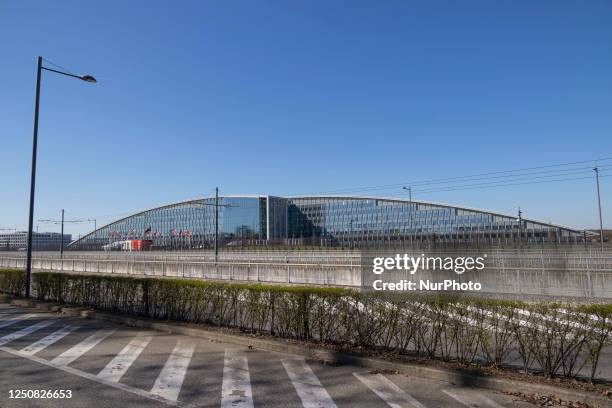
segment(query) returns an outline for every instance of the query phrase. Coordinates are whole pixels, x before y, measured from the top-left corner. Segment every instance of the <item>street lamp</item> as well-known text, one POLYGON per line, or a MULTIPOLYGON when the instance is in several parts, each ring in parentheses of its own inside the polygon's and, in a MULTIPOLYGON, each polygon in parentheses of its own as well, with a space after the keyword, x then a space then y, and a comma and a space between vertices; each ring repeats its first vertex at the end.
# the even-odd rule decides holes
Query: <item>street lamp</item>
POLYGON ((600 195, 599 178, 599 171, 598 167, 596 167, 592 170, 594 170, 596 177, 597 196, 598 200, 599 217, 600 231, 600 240, 601 248, 603 251, 604 247, 603 224, 602 222, 601 201, 600 195))
POLYGON ((402 189, 407 190, 409 193, 409 202, 412 203, 412 190, 411 186, 405 187, 407 186, 403 186, 402 189))
POLYGON ((41 76, 42 70, 48 71, 67 76, 76 78, 89 83, 97 83, 96 79, 90 75, 77 75, 49 68, 43 66, 43 58, 39 56, 37 62, 37 72, 36 93, 34 118, 33 139, 31 177, 30 193, 29 216, 27 247, 26 274, 26 298, 30 298, 31 286, 32 245, 35 186, 37 147, 40 92, 41 76))

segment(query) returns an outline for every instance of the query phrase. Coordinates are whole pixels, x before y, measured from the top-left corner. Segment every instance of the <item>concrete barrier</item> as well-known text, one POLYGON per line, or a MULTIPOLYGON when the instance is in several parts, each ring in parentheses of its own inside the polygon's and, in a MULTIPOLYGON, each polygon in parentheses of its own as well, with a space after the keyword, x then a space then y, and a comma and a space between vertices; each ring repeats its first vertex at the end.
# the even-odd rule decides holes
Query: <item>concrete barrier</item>
MULTIPOLYGON (((34 253, 32 269, 82 273, 98 273, 118 275, 179 277, 236 281, 285 283, 290 284, 308 284, 353 287, 370 287, 375 276, 366 267, 362 267, 362 260, 358 252, 322 252, 317 259, 316 252, 280 253, 239 253, 223 254, 218 262, 209 259, 210 252, 199 256, 192 254, 155 254, 96 253, 88 254, 67 252, 62 260, 57 253, 34 253)), ((587 250, 523 250, 489 250, 485 269, 480 271, 474 270, 458 275, 451 271, 420 271, 416 279, 440 281, 448 279, 464 282, 470 281, 482 283, 482 293, 519 296, 538 296, 571 297, 593 299, 612 299, 612 252, 587 250)), ((25 268, 25 253, 0 253, 0 268, 25 268)), ((385 281, 415 279, 404 272, 394 273, 385 272, 385 281)))

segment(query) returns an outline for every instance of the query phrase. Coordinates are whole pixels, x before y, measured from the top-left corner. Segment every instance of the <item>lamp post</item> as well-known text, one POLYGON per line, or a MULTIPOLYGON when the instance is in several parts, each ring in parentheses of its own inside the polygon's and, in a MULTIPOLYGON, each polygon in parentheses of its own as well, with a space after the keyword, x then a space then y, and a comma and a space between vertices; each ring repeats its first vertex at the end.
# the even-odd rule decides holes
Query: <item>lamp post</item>
POLYGON ((597 195, 598 201, 599 220, 600 228, 600 240, 601 248, 603 251, 604 247, 603 226, 602 220, 601 203, 600 193, 599 178, 599 171, 598 167, 596 167, 592 170, 594 170, 596 178, 597 195))
POLYGON ((41 75, 44 70, 67 76, 72 77, 91 83, 97 83, 96 79, 92 76, 88 75, 81 76, 49 68, 43 66, 43 58, 39 56, 37 62, 37 77, 36 86, 35 109, 34 118, 31 175, 29 214, 28 232, 27 243, 26 278, 26 290, 25 294, 26 298, 30 298, 31 286, 32 246, 35 187, 36 166, 37 152, 38 129, 41 75))
POLYGON ((402 189, 407 190, 409 193, 409 201, 411 205, 412 202, 412 190, 411 186, 405 187, 406 186, 402 187, 402 189))

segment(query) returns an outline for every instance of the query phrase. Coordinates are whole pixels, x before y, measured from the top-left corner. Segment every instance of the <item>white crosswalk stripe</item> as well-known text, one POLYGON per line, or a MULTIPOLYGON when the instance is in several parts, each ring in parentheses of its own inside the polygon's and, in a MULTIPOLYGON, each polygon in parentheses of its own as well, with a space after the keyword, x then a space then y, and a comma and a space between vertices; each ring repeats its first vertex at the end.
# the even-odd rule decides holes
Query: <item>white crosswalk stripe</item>
POLYGON ((24 328, 13 333, 0 337, 0 347, 15 340, 25 336, 38 330, 48 326, 55 322, 54 320, 45 320, 24 328))
POLYGON ((20 350, 20 352, 25 354, 32 355, 37 353, 49 346, 55 343, 73 331, 77 330, 80 326, 67 325, 32 344, 20 350))
MULTIPOLYGON (((82 377, 170 405, 193 408, 190 403, 178 400, 195 350, 195 343, 188 338, 180 336, 149 392, 119 383, 127 372, 142 355, 155 337, 151 332, 140 332, 111 359, 95 376, 68 366, 86 353, 95 354, 97 346, 117 330, 110 328, 101 328, 50 361, 34 356, 38 353, 65 338, 82 327, 77 321, 66 325, 25 347, 18 351, 12 349, 10 343, 50 326, 61 320, 47 314, 48 320, 39 320, 43 313, 18 314, 0 311, 0 329, 20 323, 18 328, 4 330, 11 333, 0 335, 0 352, 11 353, 82 377)), ((254 408, 253 389, 249 367, 248 352, 233 348, 225 350, 221 392, 221 408, 254 408)), ((336 408, 336 404, 305 359, 301 357, 281 358, 281 362, 304 408, 336 408)), ((382 374, 371 374, 364 371, 352 372, 353 376, 391 408, 427 408, 422 403, 382 374)), ((447 384, 441 391, 452 400, 453 406, 472 408, 505 408, 500 404, 484 394, 481 390, 458 387, 447 384)), ((192 369, 199 365, 194 362, 192 369)))
POLYGON ((172 401, 177 401, 183 381, 189 365, 195 347, 193 343, 180 339, 158 376, 150 392, 172 401))
POLYGON ((62 366, 66 366, 68 365, 90 350, 103 340, 112 334, 116 330, 112 329, 104 329, 96 332, 84 340, 53 359, 51 363, 62 366))
POLYGON ((18 315, 5 320, 0 321, 0 328, 2 328, 7 327, 19 322, 36 316, 36 314, 26 314, 22 315, 18 315))
POLYGON ((304 358, 292 358, 288 359, 280 359, 296 391, 302 402, 304 408, 335 408, 336 405, 330 396, 312 370, 305 361, 304 358))
POLYGON ((251 408, 254 406, 253 401, 248 364, 246 353, 229 349, 225 351, 225 358, 223 374, 222 393, 221 408, 230 408, 234 407, 241 408, 251 408))
POLYGON ((118 382, 121 378, 150 342, 152 340, 152 336, 143 336, 139 334, 114 357, 100 372, 97 377, 99 377, 112 382, 118 382))
POLYGON ((468 390, 450 389, 445 389, 441 391, 462 404, 467 407, 472 408, 481 408, 485 407, 496 408, 504 408, 503 406, 483 395, 482 393, 475 390, 467 391, 468 390))
POLYGON ((409 394, 404 391, 386 377, 380 374, 365 374, 353 373, 354 376, 388 404, 391 408, 424 408, 426 407, 409 394))
POLYGON ((131 393, 135 395, 155 401, 163 403, 163 404, 180 408, 196 408, 193 405, 178 401, 169 401, 151 393, 125 384, 106 381, 90 373, 67 366, 58 366, 53 364, 49 361, 33 355, 24 354, 8 347, 0 346, 0 351, 10 354, 17 357, 22 357, 31 361, 33 361, 41 365, 53 368, 70 374, 74 376, 87 379, 93 382, 97 382, 122 391, 131 393))

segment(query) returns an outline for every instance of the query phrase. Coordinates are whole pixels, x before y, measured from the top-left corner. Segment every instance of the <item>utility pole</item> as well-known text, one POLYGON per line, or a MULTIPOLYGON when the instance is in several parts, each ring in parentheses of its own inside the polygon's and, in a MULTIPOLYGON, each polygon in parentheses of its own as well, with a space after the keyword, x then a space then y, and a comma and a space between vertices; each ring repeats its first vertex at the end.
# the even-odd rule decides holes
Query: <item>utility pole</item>
POLYGON ((215 224, 214 245, 214 254, 215 264, 217 263, 218 257, 218 222, 219 206, 218 199, 219 201, 218 191, 218 187, 216 187, 215 190, 215 224))
POLYGON ((600 229, 600 240, 602 251, 604 248, 603 225, 602 220, 601 201, 600 196, 599 175, 599 170, 596 166, 593 170, 594 170, 596 177, 597 196, 598 200, 599 219, 600 229))
POLYGON ((60 242, 61 240, 60 249, 60 258, 63 259, 64 243, 63 239, 64 235, 64 209, 62 209, 61 212, 61 231, 60 242))
POLYGON ((215 189, 215 204, 204 203, 201 205, 210 206, 215 206, 215 215, 214 219, 215 224, 214 231, 214 252, 215 256, 214 258, 216 263, 218 259, 218 252, 219 244, 218 246, 219 224, 219 207, 223 207, 227 208, 234 207, 238 207, 238 205, 228 204, 219 204, 219 190, 217 186, 215 189))
POLYGON ((517 218, 519 225, 519 244, 522 245, 522 211, 520 205, 518 208, 518 220, 517 218))
POLYGON ((94 239, 94 247, 98 240, 97 239, 97 234, 98 236, 97 229, 97 220, 95 219, 91 219, 89 218, 84 221, 91 222, 93 221, 94 225, 94 231, 93 229, 94 239))
POLYGON ((61 233, 60 242, 61 240, 60 249, 60 258, 63 258, 64 246, 64 224, 67 223, 81 223, 85 221, 83 220, 65 220, 65 211, 63 208, 61 211, 61 219, 59 220, 45 219, 39 219, 38 221, 43 223, 60 224, 61 224, 61 233))
POLYGON ((98 230, 97 229, 97 220, 95 219, 87 219, 84 221, 92 222, 93 220, 94 226, 94 231, 98 230))
POLYGON ((410 218, 409 216, 410 222, 410 226, 409 224, 410 231, 411 249, 413 245, 414 234, 413 231, 413 220, 412 199, 412 191, 411 186, 405 187, 404 185, 403 189, 408 191, 409 195, 409 210, 410 218))

